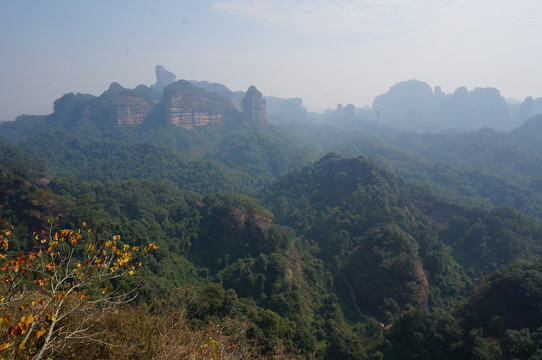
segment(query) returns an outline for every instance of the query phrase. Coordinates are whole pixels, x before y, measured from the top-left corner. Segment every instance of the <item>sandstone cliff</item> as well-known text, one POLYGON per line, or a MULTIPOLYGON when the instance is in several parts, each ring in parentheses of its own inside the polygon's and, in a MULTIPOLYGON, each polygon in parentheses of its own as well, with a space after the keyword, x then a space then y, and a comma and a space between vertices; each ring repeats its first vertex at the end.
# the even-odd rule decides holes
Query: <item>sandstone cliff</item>
POLYGON ((163 103, 166 122, 175 125, 191 129, 198 126, 211 125, 224 125, 229 119, 229 115, 233 114, 237 112, 230 100, 227 99, 216 93, 209 93, 184 80, 180 80, 170 85, 164 89, 164 99, 163 103))
POLYGON ((251 213, 244 209, 239 208, 232 211, 221 214, 220 222, 222 233, 222 239, 225 246, 232 246, 235 242, 236 239, 248 237, 253 245, 258 249, 263 249, 269 237, 269 233, 272 223, 272 219, 268 216, 256 213, 251 213))
MULTIPOLYGON (((115 127, 123 125, 140 125, 152 113, 157 110, 152 117, 152 121, 179 126, 189 129, 209 125, 225 127, 242 123, 243 116, 247 123, 266 124, 267 118, 265 100, 260 92, 253 86, 249 88, 243 100, 244 113, 240 113, 232 101, 232 96, 227 97, 217 92, 209 92, 185 80, 173 81, 176 76, 161 66, 156 66, 157 83, 151 87, 140 85, 134 89, 127 89, 116 83, 112 83, 107 91, 97 97, 89 94, 76 94, 70 93, 55 101, 54 115, 56 119, 70 123, 89 122, 101 127, 115 127), (157 90, 164 86, 163 93, 157 90)), ((221 90, 228 89, 218 84, 209 84, 209 88, 221 90)))
POLYGON ((262 98, 262 93, 257 90, 253 85, 247 91, 245 97, 242 101, 244 116, 244 121, 251 123, 255 123, 263 125, 267 125, 266 101, 262 98))
POLYGON ((108 127, 124 125, 139 125, 151 112, 154 107, 160 100, 160 95, 156 91, 141 85, 134 89, 126 89, 116 83, 112 83, 107 91, 106 91, 98 97, 86 94, 76 94, 70 93, 55 101, 54 114, 60 118, 71 122, 75 122, 87 121, 102 127, 108 127))
POLYGON ((107 108, 106 112, 102 118, 102 125, 106 126, 135 125, 141 124, 147 115, 152 111, 153 105, 143 99, 132 96, 118 96, 112 100, 112 104, 107 108))

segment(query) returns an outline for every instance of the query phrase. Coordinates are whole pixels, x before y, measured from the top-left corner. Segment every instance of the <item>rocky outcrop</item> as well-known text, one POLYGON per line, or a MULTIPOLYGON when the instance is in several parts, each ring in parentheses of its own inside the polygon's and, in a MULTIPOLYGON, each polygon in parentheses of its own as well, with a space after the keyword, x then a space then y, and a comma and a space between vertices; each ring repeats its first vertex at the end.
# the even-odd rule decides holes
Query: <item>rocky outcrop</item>
POLYGON ((150 87, 153 88, 161 92, 166 87, 174 82, 176 78, 176 75, 171 72, 168 71, 165 67, 161 65, 156 65, 155 70, 157 80, 155 84, 150 87))
POLYGON ((225 245, 232 245, 237 238, 244 237, 247 230, 247 225, 248 215, 246 211, 240 209, 236 209, 231 212, 221 214, 219 221, 222 232, 222 239, 225 245))
POLYGON ((272 224, 272 220, 270 217, 266 217, 261 215, 255 215, 249 222, 249 232, 254 242, 259 249, 263 248, 267 242, 269 238, 269 232, 271 228, 272 224))
POLYGON ((113 101, 109 108, 107 109, 107 113, 104 119, 103 125, 106 126, 135 125, 141 124, 148 114, 152 111, 153 105, 143 99, 131 96, 117 96, 113 101))
POLYGON ((405 282, 405 287, 410 295, 408 299, 411 305, 423 309, 428 309, 429 289, 429 283, 425 272, 421 264, 415 266, 412 277, 405 282))
POLYGON ((184 80, 179 80, 164 89, 164 98, 163 103, 166 122, 175 125, 191 129, 195 127, 209 125, 224 125, 228 120, 228 114, 236 111, 231 101, 216 93, 209 93, 184 80))
MULTIPOLYGON (((207 112, 202 112, 190 111, 183 103, 188 99, 180 95, 171 95, 173 96, 168 96, 164 103, 166 117, 166 121, 171 124, 191 129, 198 126, 211 125, 217 125, 225 121, 225 114, 214 114, 207 112)), ((194 104, 198 103, 202 99, 196 98, 192 98, 194 104)))
POLYGON ((235 243, 236 239, 243 239, 247 237, 247 235, 253 245, 258 249, 263 249, 269 237, 269 232, 272 225, 272 218, 255 213, 250 213, 243 209, 236 209, 231 212, 223 213, 220 218, 220 224, 222 231, 222 239, 225 245, 231 246, 235 243))
MULTIPOLYGON (((306 116, 307 110, 305 107, 301 98, 290 98, 286 99, 272 96, 261 96, 265 103, 265 112, 269 115, 284 115, 298 118, 306 116)), ((242 101, 246 97, 246 93, 241 91, 233 91, 224 85, 219 83, 213 83, 206 81, 200 81, 190 80, 190 83, 209 92, 215 92, 231 100, 238 111, 243 111, 242 101)))
POLYGON ((243 110, 244 116, 244 120, 249 123, 254 123, 262 125, 266 125, 267 123, 266 102, 262 95, 254 86, 250 86, 246 93, 245 97, 242 101, 243 110))
POLYGON ((72 92, 63 95, 62 97, 54 101, 54 115, 58 118, 62 120, 67 120, 78 121, 73 117, 79 116, 82 111, 82 105, 91 101, 96 97, 89 94, 83 94, 79 93, 75 94, 72 92))
MULTIPOLYGON (((242 122, 242 116, 248 122, 263 125, 267 124, 266 103, 261 94, 254 86, 250 87, 242 101, 245 114, 241 114, 231 99, 239 101, 240 94, 232 92, 223 85, 205 82, 195 82, 199 87, 188 81, 184 80, 175 81, 175 76, 159 64, 156 68, 157 83, 150 87, 140 85, 134 89, 126 89, 117 83, 112 83, 107 91, 97 97, 89 94, 67 94, 56 101, 54 114, 56 119, 73 123, 84 121, 92 123, 102 127, 114 127, 124 125, 140 125, 155 109, 156 105, 160 104, 153 116, 153 121, 170 124, 190 129, 202 126, 216 126, 225 127, 234 126, 242 122), (163 89, 162 94, 158 91, 163 89)), ((301 103, 300 99, 292 103, 298 108, 301 103)))
POLYGON ((87 121, 102 127, 114 127, 124 125, 138 125, 142 123, 145 118, 149 115, 153 108, 153 105, 144 99, 127 95, 119 95, 110 100, 105 106, 100 102, 91 102, 81 106, 79 121, 87 121))
POLYGON ((89 122, 101 127, 114 127, 124 125, 138 125, 142 123, 146 117, 150 114, 154 107, 160 100, 160 96, 153 90, 145 86, 140 85, 135 89, 126 89, 116 83, 112 83, 107 91, 106 91, 98 97, 86 94, 76 94, 70 93, 55 101, 54 108, 54 113, 56 117, 73 123, 84 121, 89 122))
POLYGON ((224 85, 219 83, 213 83, 206 81, 200 81, 190 80, 190 82, 197 87, 202 89, 210 93, 214 92, 220 94, 225 98, 230 99, 235 107, 238 111, 242 111, 242 107, 241 102, 245 95, 245 93, 241 91, 232 91, 224 85))

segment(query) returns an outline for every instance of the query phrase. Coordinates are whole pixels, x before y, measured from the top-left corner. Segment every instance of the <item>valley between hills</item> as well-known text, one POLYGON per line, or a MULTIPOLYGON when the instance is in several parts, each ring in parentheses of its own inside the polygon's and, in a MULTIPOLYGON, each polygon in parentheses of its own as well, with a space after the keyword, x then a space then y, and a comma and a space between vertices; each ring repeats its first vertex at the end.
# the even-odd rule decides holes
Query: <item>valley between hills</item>
POLYGON ((0 124, 0 239, 3 284, 0 288, 0 357, 27 359, 212 359, 542 359, 542 110, 540 99, 528 98, 518 104, 506 102, 496 89, 459 89, 450 95, 417 80, 400 83, 375 99, 372 107, 338 106, 323 113, 308 112, 299 98, 285 99, 263 95, 254 85, 242 93, 212 82, 179 80, 162 66, 156 66, 157 83, 128 89, 115 82, 99 96, 69 92, 55 101, 53 114, 24 115, 0 124))

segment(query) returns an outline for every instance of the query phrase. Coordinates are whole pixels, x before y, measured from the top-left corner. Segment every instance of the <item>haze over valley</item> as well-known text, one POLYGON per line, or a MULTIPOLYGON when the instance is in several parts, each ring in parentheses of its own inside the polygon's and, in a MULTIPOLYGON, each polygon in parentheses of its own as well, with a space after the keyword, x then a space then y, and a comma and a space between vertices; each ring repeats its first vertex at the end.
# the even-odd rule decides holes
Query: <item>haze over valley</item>
POLYGON ((80 3, 57 0, 46 3, 1 3, 0 12, 1 43, 0 124, 0 278, 0 358, 27 359, 466 359, 541 359, 542 350, 542 103, 541 54, 533 39, 540 32, 541 5, 537 2, 385 1, 373 4, 353 1, 261 1, 243 0, 80 3))

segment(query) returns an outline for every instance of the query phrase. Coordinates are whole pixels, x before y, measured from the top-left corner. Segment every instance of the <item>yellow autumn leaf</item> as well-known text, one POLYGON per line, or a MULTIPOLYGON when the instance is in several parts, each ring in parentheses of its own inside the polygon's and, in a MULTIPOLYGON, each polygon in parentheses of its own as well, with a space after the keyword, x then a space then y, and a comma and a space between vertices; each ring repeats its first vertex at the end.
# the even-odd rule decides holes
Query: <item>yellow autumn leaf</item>
POLYGON ((24 316, 21 318, 21 322, 27 324, 27 325, 31 324, 34 320, 33 315, 31 314, 27 316, 24 316))
POLYGON ((46 333, 46 330, 44 328, 40 328, 42 329, 36 331, 36 336, 38 339, 46 333))

